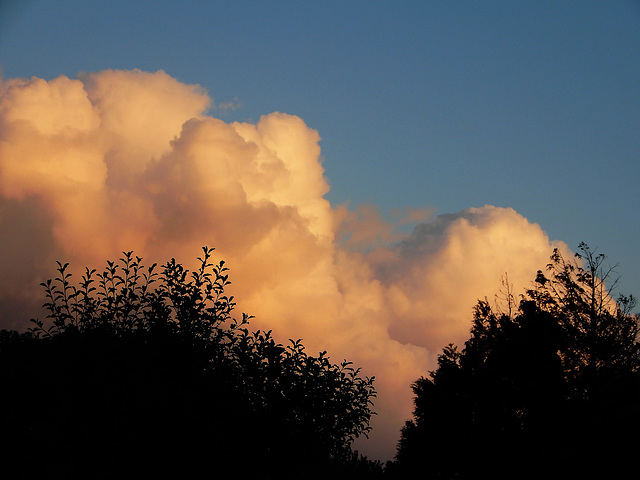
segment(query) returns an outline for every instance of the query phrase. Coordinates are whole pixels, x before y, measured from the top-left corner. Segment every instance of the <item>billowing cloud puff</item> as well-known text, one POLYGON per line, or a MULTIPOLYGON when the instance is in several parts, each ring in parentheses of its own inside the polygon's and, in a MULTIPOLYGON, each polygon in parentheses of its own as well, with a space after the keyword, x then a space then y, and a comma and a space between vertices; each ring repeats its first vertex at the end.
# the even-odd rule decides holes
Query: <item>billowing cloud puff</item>
POLYGON ((505 272, 516 293, 529 284, 538 269, 546 264, 553 247, 543 230, 511 209, 486 206, 435 217, 430 209, 409 209, 393 221, 386 221, 372 205, 332 206, 324 197, 329 189, 320 160, 320 135, 295 116, 272 112, 255 123, 226 123, 206 113, 213 102, 200 87, 182 84, 163 72, 106 71, 81 75, 76 79, 9 79, 0 84, 0 234, 2 239, 0 289, 0 328, 24 328, 31 317, 41 316, 39 282, 54 275, 55 260, 70 261, 78 278, 85 266, 102 268, 107 259, 117 259, 122 251, 133 250, 148 262, 163 262, 172 257, 191 268, 203 245, 216 248, 217 259, 224 259, 231 270, 231 293, 236 297, 239 311, 254 315, 253 328, 272 329, 280 342, 301 338, 311 355, 326 349, 335 362, 346 358, 376 378, 378 396, 371 440, 358 442, 358 449, 372 458, 392 458, 401 426, 412 413, 410 383, 434 368, 437 354, 450 342, 461 344, 468 337, 472 307, 478 298, 494 296, 505 272), (405 223, 417 224, 411 234, 402 233, 405 223))

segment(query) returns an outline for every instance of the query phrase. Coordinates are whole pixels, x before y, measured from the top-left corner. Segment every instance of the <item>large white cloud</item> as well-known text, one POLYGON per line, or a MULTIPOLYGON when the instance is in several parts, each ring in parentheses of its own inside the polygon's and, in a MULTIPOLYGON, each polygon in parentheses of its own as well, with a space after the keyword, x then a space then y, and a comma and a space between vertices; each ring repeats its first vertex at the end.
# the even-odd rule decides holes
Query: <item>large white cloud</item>
POLYGON ((254 315, 253 327, 273 330, 280 342, 301 337, 310 354, 327 349, 334 362, 346 358, 376 377, 378 394, 372 439, 358 443, 359 450, 373 458, 392 458, 401 427, 412 411, 410 384, 435 366, 435 358, 443 346, 451 342, 462 343, 469 333, 471 310, 477 299, 497 293, 504 273, 518 293, 547 261, 553 246, 543 230, 511 209, 484 206, 434 218, 428 210, 408 210, 406 218, 421 221, 410 235, 399 233, 402 219, 395 223, 384 220, 373 206, 332 206, 324 197, 329 187, 320 161, 319 134, 295 116, 272 112, 255 123, 226 123, 207 114, 212 101, 200 87, 182 84, 163 72, 103 71, 70 79, 63 76, 50 81, 35 78, 4 80, 0 87, 0 232, 2 236, 0 290, 0 327, 23 329, 31 316, 41 315, 38 282, 54 275, 55 260, 70 261, 78 277, 85 266, 102 268, 107 259, 117 259, 122 251, 133 250, 149 262, 162 262, 173 257, 191 267, 203 244, 216 248, 217 258, 228 262, 239 311, 254 315))

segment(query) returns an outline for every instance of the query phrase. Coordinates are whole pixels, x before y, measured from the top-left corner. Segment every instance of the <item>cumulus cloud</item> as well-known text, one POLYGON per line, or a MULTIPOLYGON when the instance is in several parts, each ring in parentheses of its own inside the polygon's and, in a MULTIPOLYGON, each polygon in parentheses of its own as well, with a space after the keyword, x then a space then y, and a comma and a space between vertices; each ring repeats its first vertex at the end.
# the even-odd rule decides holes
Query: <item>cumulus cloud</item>
POLYGON ((391 459, 404 420, 410 418, 412 407, 410 384, 435 367, 435 358, 446 343, 463 343, 469 333, 471 310, 477 299, 496 294, 505 271, 516 292, 530 283, 537 269, 546 264, 554 245, 541 228, 511 209, 486 206, 435 217, 433 209, 409 209, 386 221, 372 205, 331 205, 324 197, 329 188, 320 159, 320 135, 298 117, 276 112, 262 117, 255 123, 228 123, 207 114, 214 102, 200 86, 182 84, 163 72, 106 71, 47 81, 37 78, 4 80, 0 86, 0 232, 2 236, 0 291, 0 328, 24 328, 29 317, 41 315, 39 282, 54 275, 55 260, 70 261, 78 277, 84 266, 101 268, 107 259, 117 259, 121 252, 132 250, 150 263, 175 258, 190 267, 204 244, 212 247, 231 269, 231 293, 237 298, 239 311, 254 315, 253 327, 272 330, 280 342, 301 338, 311 355, 326 349, 335 362, 346 358, 376 378, 378 396, 371 440, 358 442, 359 450, 373 458, 391 459), (412 233, 405 233, 406 224, 416 225, 412 233))

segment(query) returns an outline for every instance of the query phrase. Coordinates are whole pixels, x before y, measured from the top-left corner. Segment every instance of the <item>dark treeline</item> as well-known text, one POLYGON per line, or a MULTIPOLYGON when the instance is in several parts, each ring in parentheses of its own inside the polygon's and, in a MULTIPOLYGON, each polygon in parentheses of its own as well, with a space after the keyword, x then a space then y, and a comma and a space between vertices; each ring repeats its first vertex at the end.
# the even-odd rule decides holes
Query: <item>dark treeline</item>
POLYGON ((639 318, 631 312, 635 305, 633 297, 611 298, 611 269, 604 269, 604 258, 581 244, 578 259, 566 260, 556 250, 546 270, 538 272, 532 287, 516 298, 506 280, 501 303, 477 302, 469 339, 460 350, 455 344, 443 348, 436 370, 412 384, 416 409, 401 431, 395 460, 384 465, 353 452, 352 440, 368 433, 375 394, 373 378, 364 377, 347 360, 334 365, 324 352, 310 357, 299 340, 284 346, 275 342, 269 332, 249 330, 249 316, 233 317, 234 299, 224 294, 228 279, 224 262, 210 264, 211 250, 204 247, 199 269, 191 273, 175 262, 144 267, 140 258, 126 252, 119 263, 109 262, 102 273, 87 270, 78 284, 72 283, 67 265, 59 264, 58 277, 41 284, 45 288, 47 319, 33 321, 29 332, 0 331, 1 430, 8 443, 1 466, 5 478, 111 478, 124 475, 169 475, 177 478, 214 477, 224 475, 266 478, 571 478, 587 473, 607 478, 634 468, 640 387, 639 318))

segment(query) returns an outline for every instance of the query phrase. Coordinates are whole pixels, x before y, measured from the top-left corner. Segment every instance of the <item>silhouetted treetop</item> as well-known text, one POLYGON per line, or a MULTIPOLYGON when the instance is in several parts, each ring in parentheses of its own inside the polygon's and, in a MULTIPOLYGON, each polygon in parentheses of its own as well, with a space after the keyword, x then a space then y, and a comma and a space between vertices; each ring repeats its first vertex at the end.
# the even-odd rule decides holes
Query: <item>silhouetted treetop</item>
POLYGON ((627 434, 640 428, 637 405, 640 400, 639 317, 631 312, 636 300, 630 296, 612 297, 615 280, 610 278, 614 270, 604 267, 604 256, 595 254, 586 244, 580 244, 580 251, 572 261, 565 259, 556 248, 545 271, 538 271, 532 286, 522 294, 518 304, 509 288, 502 295, 503 304, 493 307, 485 298, 474 307, 471 334, 461 351, 454 345, 446 346, 438 358, 437 369, 413 383, 415 409, 412 420, 406 422, 398 445, 397 466, 404 474, 419 474, 427 478, 477 478, 486 475, 495 478, 572 478, 587 473, 607 478, 635 467, 635 445, 627 434))

